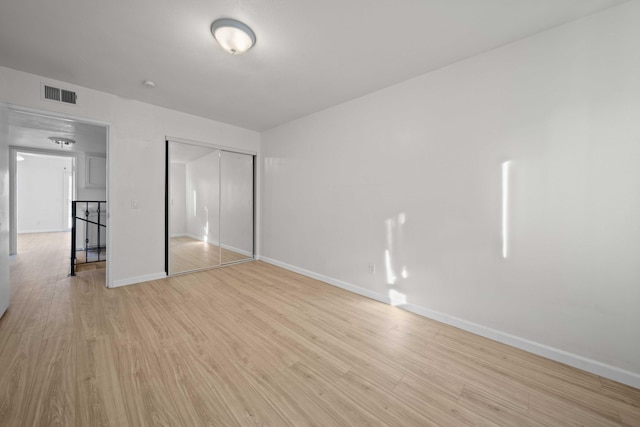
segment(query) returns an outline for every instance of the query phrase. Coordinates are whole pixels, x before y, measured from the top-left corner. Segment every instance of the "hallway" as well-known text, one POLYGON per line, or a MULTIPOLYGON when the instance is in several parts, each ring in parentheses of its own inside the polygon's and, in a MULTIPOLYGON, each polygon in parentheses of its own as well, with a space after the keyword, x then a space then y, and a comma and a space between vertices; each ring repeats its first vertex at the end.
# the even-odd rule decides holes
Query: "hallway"
POLYGON ((10 259, 11 300, 9 309, 0 321, 0 363, 3 369, 0 375, 0 425, 49 425, 56 422, 66 425, 72 414, 69 409, 75 395, 76 379, 76 349, 74 327, 91 317, 93 296, 105 291, 104 282, 105 269, 93 270, 80 273, 74 278, 69 277, 70 232, 18 234, 18 254, 10 259))

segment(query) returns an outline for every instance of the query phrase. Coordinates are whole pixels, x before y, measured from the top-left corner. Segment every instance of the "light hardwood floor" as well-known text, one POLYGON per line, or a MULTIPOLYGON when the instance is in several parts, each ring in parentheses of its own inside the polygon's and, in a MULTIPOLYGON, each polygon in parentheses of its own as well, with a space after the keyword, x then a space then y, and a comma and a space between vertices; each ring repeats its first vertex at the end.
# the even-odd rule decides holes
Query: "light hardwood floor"
POLYGON ((56 234, 19 236, 20 254, 11 261, 12 295, 11 307, 0 322, 0 425, 123 426, 155 425, 172 426, 301 426, 416 425, 587 426, 640 425, 640 391, 491 341, 258 261, 111 290, 104 288, 104 269, 87 271, 67 278, 67 244, 56 234))
POLYGON ((218 246, 200 241, 186 236, 172 237, 169 244, 170 270, 171 274, 205 268, 217 265, 221 262, 224 264, 248 259, 246 255, 222 248, 222 254, 220 254, 220 249, 218 246))

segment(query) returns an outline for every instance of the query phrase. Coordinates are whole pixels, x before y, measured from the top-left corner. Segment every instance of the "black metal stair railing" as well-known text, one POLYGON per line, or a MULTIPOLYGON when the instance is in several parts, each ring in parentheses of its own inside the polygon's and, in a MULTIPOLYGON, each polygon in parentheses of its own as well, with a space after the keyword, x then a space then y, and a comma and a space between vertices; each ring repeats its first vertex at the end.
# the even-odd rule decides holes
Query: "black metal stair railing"
POLYGON ((80 264, 99 262, 107 261, 106 233, 106 205, 107 201, 72 201, 72 208, 71 252, 71 264, 70 275, 75 277, 76 266, 80 264), (78 247, 77 241, 78 237, 78 231, 80 231, 82 239, 82 246, 78 247))

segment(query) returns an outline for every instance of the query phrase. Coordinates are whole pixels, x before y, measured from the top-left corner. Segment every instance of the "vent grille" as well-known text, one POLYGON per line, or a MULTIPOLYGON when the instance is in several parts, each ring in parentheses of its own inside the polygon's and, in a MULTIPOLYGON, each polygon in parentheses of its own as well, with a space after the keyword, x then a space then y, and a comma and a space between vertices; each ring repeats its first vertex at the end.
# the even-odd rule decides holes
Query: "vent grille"
POLYGON ((44 88, 44 98, 47 99, 58 101, 60 101, 60 92, 61 92, 59 88, 57 88, 45 85, 44 88))
POLYGON ((67 103, 76 104, 76 99, 77 97, 75 92, 62 89, 61 92, 61 101, 67 103))
POLYGON ((71 104, 77 104, 77 93, 72 91, 67 90, 43 84, 41 93, 43 99, 71 104))

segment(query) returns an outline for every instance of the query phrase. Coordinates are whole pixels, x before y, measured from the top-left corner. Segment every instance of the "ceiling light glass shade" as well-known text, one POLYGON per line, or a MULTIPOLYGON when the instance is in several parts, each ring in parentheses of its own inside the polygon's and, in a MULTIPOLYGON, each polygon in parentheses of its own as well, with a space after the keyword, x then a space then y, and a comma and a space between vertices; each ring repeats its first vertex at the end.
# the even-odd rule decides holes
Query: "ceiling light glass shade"
POLYGON ((211 27, 211 31, 214 37, 223 49, 232 54, 240 54, 245 52, 251 48, 256 42, 256 38, 254 33, 248 26, 241 22, 231 19, 225 19, 216 20, 211 27))
POLYGON ((50 140, 54 143, 59 145, 62 147, 69 147, 74 144, 75 144, 76 141, 72 139, 65 138, 59 137, 52 137, 54 136, 47 138, 50 140))

